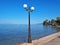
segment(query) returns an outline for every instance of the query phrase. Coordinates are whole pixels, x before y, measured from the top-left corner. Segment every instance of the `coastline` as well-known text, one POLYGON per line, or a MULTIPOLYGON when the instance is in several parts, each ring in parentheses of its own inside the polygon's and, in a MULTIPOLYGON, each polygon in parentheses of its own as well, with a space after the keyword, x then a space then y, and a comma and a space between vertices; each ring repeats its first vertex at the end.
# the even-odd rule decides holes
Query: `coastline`
POLYGON ((33 40, 32 43, 28 43, 16 44, 19 45, 39 45, 37 44, 43 45, 43 44, 48 42, 58 37, 59 35, 60 37, 60 32, 59 32, 52 34, 41 38, 39 39, 33 40))

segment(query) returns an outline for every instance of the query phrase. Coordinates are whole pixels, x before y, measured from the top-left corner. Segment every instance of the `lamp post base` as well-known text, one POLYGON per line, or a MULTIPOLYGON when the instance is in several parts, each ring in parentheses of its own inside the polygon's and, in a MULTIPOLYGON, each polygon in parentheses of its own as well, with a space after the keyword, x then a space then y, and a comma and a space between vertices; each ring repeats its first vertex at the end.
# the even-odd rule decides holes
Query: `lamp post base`
POLYGON ((33 45, 33 43, 27 43, 27 45, 33 45))
POLYGON ((33 45, 33 43, 24 43, 22 44, 16 44, 19 45, 33 45))

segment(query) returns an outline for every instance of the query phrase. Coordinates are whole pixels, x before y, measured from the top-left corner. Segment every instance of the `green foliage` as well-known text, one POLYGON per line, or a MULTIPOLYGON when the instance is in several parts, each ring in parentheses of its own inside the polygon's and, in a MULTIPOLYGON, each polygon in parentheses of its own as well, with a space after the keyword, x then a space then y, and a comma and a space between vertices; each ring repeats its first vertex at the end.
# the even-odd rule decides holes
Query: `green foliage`
POLYGON ((48 20, 46 19, 43 23, 43 25, 48 25, 48 20))
POLYGON ((51 23, 55 23, 56 22, 53 18, 51 21, 51 23))
POLYGON ((52 19, 51 21, 51 25, 56 25, 56 20, 52 19))
POLYGON ((60 25, 60 17, 57 17, 56 20, 52 19, 51 21, 47 19, 42 23, 45 25, 60 25))
POLYGON ((58 16, 56 21, 59 26, 60 24, 60 16, 59 18, 58 16))
POLYGON ((60 17, 57 17, 57 20, 60 21, 60 17))

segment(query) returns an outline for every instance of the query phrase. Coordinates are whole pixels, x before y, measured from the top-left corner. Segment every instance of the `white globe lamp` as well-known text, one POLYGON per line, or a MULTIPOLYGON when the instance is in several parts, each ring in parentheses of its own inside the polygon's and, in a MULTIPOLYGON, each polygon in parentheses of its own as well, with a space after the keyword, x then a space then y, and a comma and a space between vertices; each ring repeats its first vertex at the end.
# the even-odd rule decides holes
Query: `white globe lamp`
POLYGON ((24 4, 23 7, 26 8, 27 8, 27 4, 24 4))
POLYGON ((31 7, 32 12, 35 8, 33 7, 31 7))

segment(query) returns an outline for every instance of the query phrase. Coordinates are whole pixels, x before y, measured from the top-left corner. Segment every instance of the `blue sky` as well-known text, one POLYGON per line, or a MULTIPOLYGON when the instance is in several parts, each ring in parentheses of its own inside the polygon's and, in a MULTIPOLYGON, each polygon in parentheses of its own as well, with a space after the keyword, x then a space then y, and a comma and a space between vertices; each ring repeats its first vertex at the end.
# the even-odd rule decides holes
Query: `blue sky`
POLYGON ((60 16, 60 0, 0 0, 0 24, 28 24, 28 15, 27 11, 23 8, 23 5, 24 3, 31 7, 32 6, 36 7, 34 8, 36 9, 32 12, 31 13, 31 24, 41 23, 46 19, 50 19, 48 20, 54 19, 58 16, 60 16))

